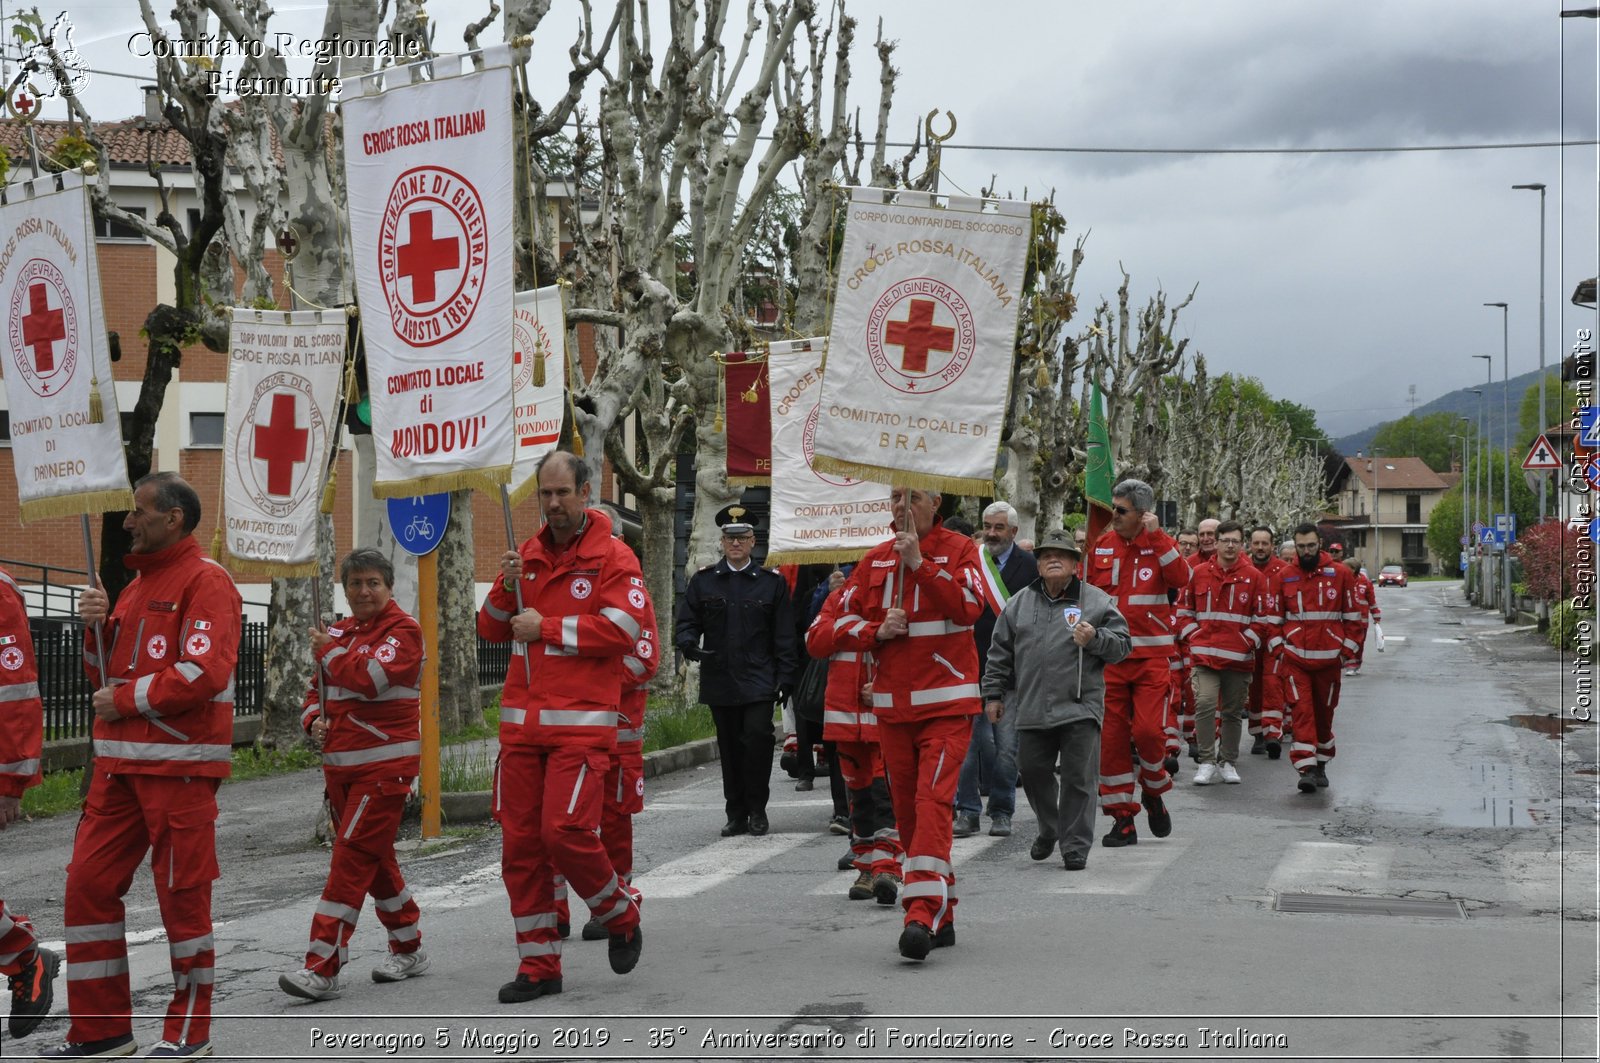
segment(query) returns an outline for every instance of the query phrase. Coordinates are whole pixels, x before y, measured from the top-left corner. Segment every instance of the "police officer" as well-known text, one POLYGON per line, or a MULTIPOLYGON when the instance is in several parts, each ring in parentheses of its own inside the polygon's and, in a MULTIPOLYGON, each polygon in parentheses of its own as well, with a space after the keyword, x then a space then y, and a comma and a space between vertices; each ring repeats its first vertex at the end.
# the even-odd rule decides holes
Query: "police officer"
POLYGON ((775 571, 765 569, 750 560, 756 532, 743 506, 731 505, 717 513, 723 559, 691 576, 677 612, 675 644, 685 657, 701 662, 700 699, 710 707, 716 728, 728 821, 721 835, 766 834, 769 826, 766 814, 774 742, 773 705, 792 689, 798 670, 798 654, 792 603, 786 581, 775 571))

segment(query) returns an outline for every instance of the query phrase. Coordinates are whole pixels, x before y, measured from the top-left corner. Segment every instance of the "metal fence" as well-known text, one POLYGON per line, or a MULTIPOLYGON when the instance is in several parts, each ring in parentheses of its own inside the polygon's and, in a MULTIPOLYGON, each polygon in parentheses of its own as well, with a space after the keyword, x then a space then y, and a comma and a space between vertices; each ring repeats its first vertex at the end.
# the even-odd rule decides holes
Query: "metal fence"
POLYGON ((477 669, 479 686, 501 686, 504 682, 512 655, 512 643, 508 642, 500 643, 490 642, 479 636, 477 644, 477 669))

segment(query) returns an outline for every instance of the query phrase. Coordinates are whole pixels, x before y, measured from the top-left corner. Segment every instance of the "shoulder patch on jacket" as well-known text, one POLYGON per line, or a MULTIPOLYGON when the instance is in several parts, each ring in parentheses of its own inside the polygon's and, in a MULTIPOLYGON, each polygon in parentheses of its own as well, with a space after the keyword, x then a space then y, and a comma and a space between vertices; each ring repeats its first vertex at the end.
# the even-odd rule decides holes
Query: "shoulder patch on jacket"
POLYGON ((1096 547, 1094 552, 1098 555, 1111 555, 1115 553, 1114 548, 1108 547, 1096 547))
POLYGON ((871 567, 876 568, 889 568, 893 567, 898 563, 894 560, 874 560, 871 567))

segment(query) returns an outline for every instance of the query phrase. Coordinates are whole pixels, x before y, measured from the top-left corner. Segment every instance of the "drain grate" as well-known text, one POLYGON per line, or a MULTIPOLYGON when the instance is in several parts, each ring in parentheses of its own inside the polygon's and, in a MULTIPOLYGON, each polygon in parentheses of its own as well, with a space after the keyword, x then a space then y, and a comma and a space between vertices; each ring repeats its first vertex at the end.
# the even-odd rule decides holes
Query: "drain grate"
POLYGON ((1382 915, 1431 918, 1465 919, 1468 915, 1459 901, 1298 893, 1278 893, 1273 910, 1291 913, 1382 915))

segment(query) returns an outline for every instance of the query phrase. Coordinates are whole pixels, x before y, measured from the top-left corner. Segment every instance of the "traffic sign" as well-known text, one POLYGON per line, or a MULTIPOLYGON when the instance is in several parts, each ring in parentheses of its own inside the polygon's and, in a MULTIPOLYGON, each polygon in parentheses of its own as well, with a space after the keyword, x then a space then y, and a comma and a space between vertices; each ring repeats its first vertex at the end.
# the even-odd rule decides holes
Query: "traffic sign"
POLYGON ((1465 547, 1469 545, 1470 539, 1467 535, 1460 536, 1459 545, 1465 547))
POLYGON ((427 495, 387 499, 387 513, 393 535, 401 547, 408 552, 419 557, 429 554, 439 546, 450 518, 451 510, 450 496, 447 492, 427 495))
POLYGON ((1498 541, 1496 532, 1492 529, 1484 528, 1480 535, 1479 541, 1481 546, 1496 546, 1498 541))
POLYGON ((1545 435, 1541 434, 1534 443, 1529 453, 1522 464, 1522 468, 1527 471, 1544 470, 1556 470, 1562 468, 1562 463, 1555 449, 1545 435))
POLYGON ((1589 483, 1600 490, 1600 455, 1590 456, 1584 467, 1584 474, 1589 483))
POLYGON ((1600 407, 1592 406, 1583 406, 1576 411, 1579 419, 1580 429, 1577 442, 1582 447, 1589 450, 1600 450, 1600 407))
POLYGON ((1481 521, 1475 520, 1471 524, 1473 538, 1478 537, 1486 527, 1481 521))
POLYGON ((1588 529, 1588 534, 1592 541, 1600 544, 1600 518, 1595 518, 1589 522, 1588 529))

